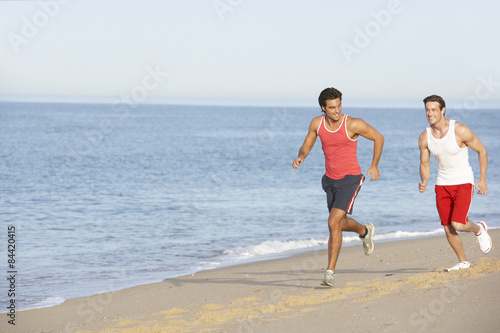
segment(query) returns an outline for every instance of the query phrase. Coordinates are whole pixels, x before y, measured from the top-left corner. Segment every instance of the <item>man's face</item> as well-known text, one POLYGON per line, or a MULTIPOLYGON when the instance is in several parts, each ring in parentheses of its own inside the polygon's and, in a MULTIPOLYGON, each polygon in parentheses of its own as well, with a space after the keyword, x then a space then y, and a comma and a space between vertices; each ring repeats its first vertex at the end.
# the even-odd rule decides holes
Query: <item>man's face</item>
POLYGON ((339 98, 332 100, 327 100, 326 102, 326 106, 322 106, 322 108, 326 115, 331 119, 335 121, 339 120, 341 116, 342 108, 341 102, 339 98))
POLYGON ((440 110, 440 104, 437 102, 427 102, 425 105, 426 116, 428 121, 431 125, 435 124, 441 120, 444 117, 445 109, 440 110))

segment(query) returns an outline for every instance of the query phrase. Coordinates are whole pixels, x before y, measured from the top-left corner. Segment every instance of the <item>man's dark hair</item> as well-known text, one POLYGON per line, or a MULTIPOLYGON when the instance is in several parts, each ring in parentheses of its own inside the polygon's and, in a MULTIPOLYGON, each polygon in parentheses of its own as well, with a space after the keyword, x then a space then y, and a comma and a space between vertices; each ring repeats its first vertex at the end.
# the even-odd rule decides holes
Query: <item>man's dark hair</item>
POLYGON ((424 105, 428 102, 438 102, 440 105, 440 110, 441 110, 446 106, 443 98, 437 95, 430 95, 423 100, 424 104, 424 105))
POLYGON ((342 101, 342 93, 338 90, 332 87, 331 88, 327 88, 322 91, 319 96, 318 101, 320 106, 322 107, 326 107, 326 101, 329 100, 334 100, 338 98, 342 101))

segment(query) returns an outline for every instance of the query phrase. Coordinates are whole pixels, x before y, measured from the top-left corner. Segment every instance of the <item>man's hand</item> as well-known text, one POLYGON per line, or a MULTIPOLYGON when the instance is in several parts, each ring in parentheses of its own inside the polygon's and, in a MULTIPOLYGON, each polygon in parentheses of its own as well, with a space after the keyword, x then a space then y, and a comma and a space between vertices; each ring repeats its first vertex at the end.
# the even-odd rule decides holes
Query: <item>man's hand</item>
POLYGON ((294 169, 298 169, 300 165, 304 160, 304 158, 302 157, 297 157, 293 162, 292 166, 294 169))
POLYGON ((374 181, 378 180, 380 176, 380 172, 379 172, 378 168, 374 167, 370 167, 368 171, 367 172, 367 179, 370 175, 371 173, 372 177, 370 180, 370 181, 374 181))
POLYGON ((418 185, 420 193, 424 193, 426 191, 427 187, 427 181, 421 181, 418 185))
POLYGON ((488 191, 488 189, 485 181, 481 180, 479 180, 476 185, 475 188, 478 194, 482 194, 482 195, 487 193, 488 191))

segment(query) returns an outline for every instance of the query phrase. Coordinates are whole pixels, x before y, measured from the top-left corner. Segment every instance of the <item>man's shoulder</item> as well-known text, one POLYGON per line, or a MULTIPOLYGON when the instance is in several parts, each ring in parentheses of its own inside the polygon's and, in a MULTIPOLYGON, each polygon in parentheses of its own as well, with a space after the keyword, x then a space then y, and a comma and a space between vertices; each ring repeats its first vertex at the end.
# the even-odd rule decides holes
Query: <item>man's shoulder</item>
POLYGON ((428 131, 430 128, 430 126, 426 127, 420 134, 420 138, 422 136, 426 136, 428 131))
POLYGON ((348 130, 353 132, 355 133, 359 133, 364 131, 368 128, 370 128, 370 125, 365 121, 361 118, 357 118, 349 116, 347 116, 346 122, 346 126, 348 130))
POLYGON ((459 136, 460 137, 465 136, 469 136, 474 133, 473 132, 467 125, 455 121, 454 132, 455 130, 455 136, 459 136))
POLYGON ((459 140, 463 142, 467 142, 471 140, 476 136, 474 132, 466 125, 458 122, 455 122, 455 127, 454 131, 455 133, 455 137, 459 140))
POLYGON ((346 125, 349 126, 358 126, 366 124, 366 123, 363 119, 354 117, 347 115, 345 115, 346 119, 346 125))
POLYGON ((427 141, 427 127, 419 136, 419 142, 427 141))
POLYGON ((320 116, 314 117, 311 121, 309 128, 310 132, 312 131, 316 132, 319 127, 321 120, 323 116, 321 114, 320 116))
POLYGON ((463 132, 469 130, 471 129, 466 125, 461 123, 460 123, 457 121, 455 121, 455 132, 463 132))
POLYGON ((427 148, 427 127, 418 137, 418 144, 420 148, 427 148))
POLYGON ((314 117, 311 121, 311 125, 318 125, 319 127, 319 122, 320 124, 322 117, 323 119, 323 115, 318 116, 314 117))

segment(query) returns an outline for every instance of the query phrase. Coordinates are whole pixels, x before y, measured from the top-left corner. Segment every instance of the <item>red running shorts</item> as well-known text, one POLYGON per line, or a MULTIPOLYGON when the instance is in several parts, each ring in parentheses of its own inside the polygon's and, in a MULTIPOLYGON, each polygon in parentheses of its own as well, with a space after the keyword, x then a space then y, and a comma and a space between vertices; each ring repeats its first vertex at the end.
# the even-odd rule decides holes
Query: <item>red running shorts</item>
POLYGON ((457 223, 466 224, 468 221, 468 216, 474 192, 473 184, 467 183, 469 184, 451 185, 435 185, 436 203, 437 209, 443 226, 450 225, 452 221, 457 223))

